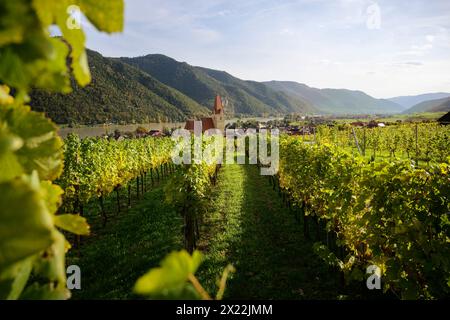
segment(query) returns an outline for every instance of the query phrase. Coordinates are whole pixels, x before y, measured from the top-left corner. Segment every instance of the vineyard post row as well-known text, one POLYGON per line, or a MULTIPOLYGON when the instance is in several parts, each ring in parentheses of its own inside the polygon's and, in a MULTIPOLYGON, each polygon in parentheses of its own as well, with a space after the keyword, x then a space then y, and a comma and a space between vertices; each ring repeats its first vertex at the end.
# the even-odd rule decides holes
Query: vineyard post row
POLYGON ((330 143, 350 150, 354 150, 363 156, 369 156, 372 161, 385 158, 392 160, 399 157, 413 160, 418 164, 423 162, 425 164, 445 162, 450 150, 450 128, 436 123, 418 123, 414 124, 402 124, 383 127, 368 128, 364 127, 338 126, 331 127, 325 126, 317 126, 317 137, 313 140, 319 143, 330 143))

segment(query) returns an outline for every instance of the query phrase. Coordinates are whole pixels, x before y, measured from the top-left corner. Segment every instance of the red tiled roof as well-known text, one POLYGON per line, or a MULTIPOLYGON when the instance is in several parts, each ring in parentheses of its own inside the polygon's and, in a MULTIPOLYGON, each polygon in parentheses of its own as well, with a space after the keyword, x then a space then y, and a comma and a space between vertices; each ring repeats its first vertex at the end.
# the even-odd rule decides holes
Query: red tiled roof
POLYGON ((202 130, 203 132, 209 129, 215 128, 213 120, 211 117, 207 117, 209 118, 202 118, 202 130))
POLYGON ((194 128, 194 120, 187 120, 185 125, 185 129, 188 130, 192 130, 193 132, 194 128))
MULTIPOLYGON (((213 120, 211 117, 206 117, 208 118, 201 118, 202 126, 202 132, 212 128, 215 128, 213 120)), ((194 121, 196 120, 187 120, 185 125, 185 129, 187 130, 194 131, 194 121)))

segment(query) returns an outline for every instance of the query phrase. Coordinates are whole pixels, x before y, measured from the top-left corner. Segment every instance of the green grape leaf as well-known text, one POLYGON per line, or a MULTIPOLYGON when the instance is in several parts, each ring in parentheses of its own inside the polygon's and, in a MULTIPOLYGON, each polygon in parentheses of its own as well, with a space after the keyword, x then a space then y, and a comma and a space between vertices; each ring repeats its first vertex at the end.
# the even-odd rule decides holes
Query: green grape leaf
POLYGON ((19 149, 23 146, 23 141, 18 137, 9 133, 5 127, 1 128, 0 126, 0 182, 7 181, 16 177, 22 174, 23 170, 21 165, 19 162, 17 157, 13 152, 19 149))
POLYGON ((75 78, 80 85, 83 86, 87 85, 91 80, 91 77, 88 64, 87 59, 86 53, 84 48, 85 42, 85 37, 84 33, 82 29, 69 29, 67 26, 67 20, 69 16, 67 12, 64 11, 59 14, 55 16, 56 21, 62 33, 63 38, 68 43, 70 50, 71 65, 73 72, 75 78))
POLYGON ((71 294, 69 290, 65 286, 61 286, 54 287, 52 283, 41 285, 37 283, 33 283, 33 284, 27 287, 19 299, 24 300, 66 300, 70 298, 71 294))
POLYGON ((54 217, 55 225, 65 230, 78 235, 89 235, 90 231, 90 227, 85 218, 78 215, 72 214, 65 214, 61 215, 57 215, 54 217))
POLYGON ((0 183, 0 225, 0 270, 1 270, 21 260, 37 253, 45 249, 51 245, 53 241, 53 226, 52 215, 49 213, 41 194, 33 183, 24 179, 19 179, 11 181, 0 183))
POLYGON ((81 9, 89 20, 98 30, 103 31, 110 33, 115 32, 119 32, 123 30, 123 23, 124 19, 123 15, 124 9, 124 4, 123 0, 78 0, 78 3, 81 9))
POLYGON ((177 292, 181 293, 184 289, 189 276, 195 273, 199 266, 202 260, 202 254, 195 250, 191 257, 187 251, 183 250, 178 252, 173 252, 166 256, 162 262, 160 267, 154 268, 138 279, 135 285, 134 290, 136 293, 144 295, 159 295, 164 293, 177 292))
POLYGON ((66 0, 60 1, 56 0, 32 0, 32 6, 36 13, 39 19, 44 26, 50 26, 54 21, 54 17, 57 12, 63 10, 64 6, 60 6, 66 4, 66 0))
MULTIPOLYGON (((74 77, 81 86, 87 85, 91 80, 87 57, 84 47, 85 45, 85 36, 82 28, 75 28, 68 26, 69 19, 72 19, 69 14, 68 10, 71 5, 78 5, 88 18, 98 30, 109 32, 115 32, 123 30, 123 0, 103 1, 78 0, 74 2, 68 1, 33 0, 33 6, 36 11, 41 22, 46 26, 52 23, 56 23, 60 29, 63 37, 70 47, 70 51, 71 65, 74 77)), ((56 79, 55 83, 62 83, 65 79, 56 79)), ((49 83, 43 83, 41 87, 49 87, 49 83)), ((60 63, 53 63, 52 65, 61 67, 60 63)), ((63 60, 59 58, 57 61, 65 63, 65 59, 63 60)), ((51 74, 55 79, 57 75, 51 74)), ((64 57, 68 55, 61 54, 64 57)), ((47 79, 48 82, 53 79, 47 79)), ((56 49, 56 44, 53 45, 56 49)))
POLYGON ((74 75, 79 85, 84 86, 90 83, 91 81, 91 76, 88 64, 87 56, 85 50, 81 51, 78 56, 74 58, 72 66, 74 75))
POLYGON ((32 267, 33 258, 29 258, 21 261, 11 266, 5 270, 0 274, 0 300, 14 300, 18 299, 24 289, 30 275, 32 267))
POLYGON ((67 22, 70 17, 68 11, 68 7, 74 4, 73 1, 61 0, 33 0, 32 5, 41 23, 46 27, 54 23, 58 25, 65 41, 59 38, 49 38, 51 54, 47 55, 47 59, 37 62, 41 68, 48 68, 48 72, 44 72, 42 76, 38 78, 34 86, 62 92, 71 92, 68 70, 67 57, 70 56, 75 78, 83 86, 87 84, 90 80, 89 70, 84 74, 80 74, 79 69, 80 56, 84 53, 85 36, 81 28, 77 29, 68 29, 67 22))
POLYGON ((7 84, 12 87, 21 89, 26 88, 28 81, 27 79, 29 75, 26 73, 25 66, 22 62, 20 56, 9 47, 0 47, 0 81, 7 84))
MULTIPOLYGON (((123 27, 123 0, 17 0, 13 1, 0 1, 0 275, 0 298, 67 299, 71 294, 65 287, 65 274, 64 263, 67 241, 54 225, 79 234, 88 234, 89 228, 84 218, 68 215, 54 217, 61 201, 62 189, 50 183, 61 175, 63 144, 56 131, 56 126, 42 114, 30 111, 23 103, 29 100, 28 91, 33 87, 66 93, 71 91, 70 74, 82 87, 91 81, 85 47, 85 35, 81 29, 68 24, 70 16, 68 10, 70 5, 78 5, 85 12, 88 19, 100 30, 108 32, 120 31, 123 27), (23 291, 32 268, 40 284, 45 277, 51 282, 43 285, 36 283, 23 291), (63 37, 51 37, 50 26, 56 24, 60 29, 63 37), (9 94, 9 87, 14 88, 14 95, 9 94)), ((105 178, 98 184, 105 192, 118 184, 117 172, 108 173, 112 167, 106 166, 99 176, 116 179, 109 182, 105 178)), ((91 179, 86 179, 87 183, 96 182, 91 179)), ((90 191, 96 187, 86 188, 90 191)))
MULTIPOLYGON (((27 98, 26 92, 32 86, 66 93, 71 91, 69 71, 73 72, 74 77, 81 86, 87 85, 91 80, 85 49, 85 36, 81 27, 73 27, 68 24, 69 19, 72 19, 68 10, 71 5, 78 5, 98 30, 109 32, 115 32, 123 30, 123 0, 100 1, 84 0, 36 0, 30 1, 19 0, 12 2, 0 2, 0 81, 18 90, 17 98, 21 101, 27 98), (58 38, 51 38, 48 28, 53 24, 57 25, 60 29, 65 42, 58 38), (72 69, 68 65, 68 56, 70 57, 69 62, 72 69)), ((10 98, 2 88, 0 94, 0 104, 12 103, 10 98)))
POLYGON ((26 173, 30 173, 36 169, 41 180, 52 180, 58 177, 62 170, 62 140, 57 134, 55 125, 41 113, 30 111, 29 107, 22 106, 18 106, 13 108, 0 107, 0 125, 3 121, 7 126, 9 131, 16 136, 21 138, 23 142, 23 146, 15 152, 17 158, 23 169, 26 173))
POLYGON ((0 19, 1 23, 0 34, 0 47, 13 43, 18 43, 22 41, 25 32, 26 26, 23 24, 18 22, 25 18, 28 18, 29 12, 27 6, 23 4, 23 1, 0 1, 0 19))
POLYGON ((41 181, 41 192, 43 197, 46 202, 47 207, 50 213, 55 214, 61 203, 62 199, 61 198, 62 193, 63 195, 63 190, 57 185, 53 184, 49 181, 41 181))
POLYGON ((47 279, 51 281, 58 281, 65 284, 66 279, 65 260, 65 253, 66 243, 65 237, 61 233, 56 231, 53 236, 55 240, 52 245, 45 250, 41 253, 39 259, 36 260, 34 267, 34 271, 43 276, 47 279))
POLYGON ((52 91, 67 93, 71 92, 72 88, 71 87, 67 64, 67 58, 69 54, 69 49, 61 38, 50 38, 45 40, 42 42, 47 44, 47 48, 46 59, 39 59, 34 62, 27 65, 27 68, 32 76, 34 77, 33 86, 46 89, 52 91))
POLYGON ((0 105, 6 105, 11 104, 14 102, 14 98, 9 94, 10 90, 8 86, 2 85, 0 85, 0 105))

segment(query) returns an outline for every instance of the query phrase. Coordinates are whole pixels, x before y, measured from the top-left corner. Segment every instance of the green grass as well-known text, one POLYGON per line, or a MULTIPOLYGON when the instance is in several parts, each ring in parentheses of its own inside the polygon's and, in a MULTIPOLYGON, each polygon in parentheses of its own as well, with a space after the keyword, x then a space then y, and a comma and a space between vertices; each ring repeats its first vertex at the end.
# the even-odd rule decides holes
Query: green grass
MULTIPOLYGON (((108 222, 104 228, 93 204, 87 208, 87 217, 92 229, 92 234, 84 240, 80 250, 72 249, 68 256, 67 265, 76 264, 81 268, 81 290, 72 290, 73 299, 123 299, 138 298, 131 293, 133 286, 137 279, 151 268, 158 266, 163 257, 172 250, 178 250, 183 247, 182 232, 182 220, 179 214, 171 207, 164 203, 164 194, 161 185, 146 193, 143 198, 129 209, 118 214, 110 214, 108 222)), ((106 200, 106 207, 112 209, 114 198, 106 200)))
POLYGON ((217 291, 216 283, 224 267, 229 263, 233 264, 237 271, 229 281, 224 298, 239 299, 333 299, 339 295, 338 277, 312 252, 312 242, 305 241, 301 229, 288 209, 284 208, 281 201, 268 182, 268 178, 260 175, 257 167, 248 165, 224 165, 219 175, 218 184, 212 191, 210 210, 203 224, 200 249, 206 252, 206 259, 199 272, 199 279, 212 294, 217 291))

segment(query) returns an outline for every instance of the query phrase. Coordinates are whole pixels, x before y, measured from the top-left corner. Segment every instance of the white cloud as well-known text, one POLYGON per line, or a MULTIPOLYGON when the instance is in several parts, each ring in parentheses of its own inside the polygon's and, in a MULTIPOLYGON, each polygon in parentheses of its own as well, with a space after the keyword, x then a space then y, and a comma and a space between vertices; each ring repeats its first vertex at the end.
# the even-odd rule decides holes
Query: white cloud
POLYGON ((294 35, 294 31, 288 28, 286 28, 282 29, 279 33, 280 35, 285 36, 289 36, 294 35))
POLYGON ((413 67, 423 66, 424 65, 422 62, 416 61, 401 61, 399 62, 395 62, 387 64, 387 66, 398 67, 406 68, 413 67))
POLYGON ((192 28, 192 33, 197 41, 201 42, 205 42, 209 43, 214 42, 220 40, 220 33, 216 31, 211 29, 201 28, 194 28, 193 30, 192 28))
POLYGON ((426 37, 425 37, 428 42, 432 43, 434 41, 435 37, 434 35, 426 35, 426 37))

